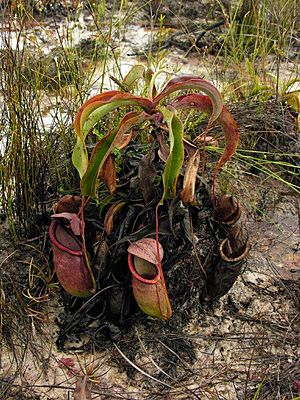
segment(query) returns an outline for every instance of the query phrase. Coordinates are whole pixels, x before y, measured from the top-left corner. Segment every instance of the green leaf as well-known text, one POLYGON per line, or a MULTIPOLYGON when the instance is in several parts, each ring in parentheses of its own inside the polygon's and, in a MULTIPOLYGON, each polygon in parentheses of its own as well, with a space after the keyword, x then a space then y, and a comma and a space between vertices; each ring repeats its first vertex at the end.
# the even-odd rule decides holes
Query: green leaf
POLYGON ((140 64, 139 64, 132 67, 125 77, 122 83, 126 85, 130 91, 132 89, 135 82, 139 79, 143 78, 144 76, 145 70, 145 66, 140 64))
POLYGON ((170 149, 169 154, 164 171, 162 176, 164 189, 163 196, 161 202, 166 199, 173 198, 176 196, 176 185, 179 174, 183 163, 184 157, 183 134, 183 126, 174 109, 170 107, 162 107, 158 110, 160 110, 168 127, 169 131, 170 149))
POLYGON ((72 155, 72 162, 79 174, 79 175, 81 179, 87 169, 88 163, 88 157, 87 150, 85 145, 79 137, 78 136, 72 155))
POLYGON ((109 156, 112 152, 116 144, 120 137, 129 131, 133 126, 141 123, 150 117, 144 112, 137 113, 135 112, 130 112, 124 116, 120 123, 118 127, 112 131, 106 134, 96 145, 93 151, 86 171, 81 180, 81 189, 82 195, 95 197, 96 194, 97 180, 99 173, 104 163, 109 156))

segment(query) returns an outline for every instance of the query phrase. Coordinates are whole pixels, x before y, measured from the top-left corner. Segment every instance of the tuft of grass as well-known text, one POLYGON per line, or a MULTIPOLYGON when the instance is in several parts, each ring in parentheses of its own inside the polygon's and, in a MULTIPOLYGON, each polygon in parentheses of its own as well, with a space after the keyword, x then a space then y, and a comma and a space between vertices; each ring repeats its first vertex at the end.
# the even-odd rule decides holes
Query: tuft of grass
MULTIPOLYGON (((233 158, 236 162, 233 167, 228 166, 225 173, 223 169, 224 174, 232 175, 235 171, 237 165, 245 171, 254 170, 256 174, 260 173, 266 176, 267 180, 270 178, 281 182, 297 194, 300 194, 300 187, 299 183, 300 175, 300 168, 299 164, 300 160, 300 154, 280 153, 238 149, 233 158), (288 162, 283 160, 284 156, 292 157, 293 162, 288 162)), ((219 147, 207 146, 206 149, 210 152, 220 154, 224 151, 219 147)))
MULTIPOLYGON (((66 9, 67 15, 63 23, 56 19, 52 21, 51 37, 36 18, 36 11, 26 3, 20 2, 13 10, 8 8, 2 17, 2 28, 0 34, 2 43, 0 73, 0 95, 3 100, 0 111, 2 125, 0 155, 0 186, 2 193, 0 208, 6 214, 13 241, 17 245, 21 234, 31 238, 40 232, 39 222, 49 208, 48 204, 59 193, 78 191, 78 180, 71 163, 71 155, 75 139, 73 124, 74 115, 80 106, 90 95, 91 91, 95 86, 103 88, 105 75, 109 68, 109 61, 112 57, 116 66, 118 61, 112 52, 114 31, 114 13, 118 2, 114 2, 112 10, 108 10, 104 1, 96 7, 87 7, 85 15, 89 12, 93 21, 95 34, 90 41, 82 41, 80 35, 80 25, 82 21, 82 5, 79 1, 75 10, 66 9), (49 40, 50 52, 46 51, 41 36, 49 40), (102 29, 102 25, 109 26, 108 32, 102 29), (14 18, 6 19, 10 13, 14 13, 14 18), (38 29, 31 29, 32 25, 38 29)), ((120 18, 118 30, 122 22, 120 18)))

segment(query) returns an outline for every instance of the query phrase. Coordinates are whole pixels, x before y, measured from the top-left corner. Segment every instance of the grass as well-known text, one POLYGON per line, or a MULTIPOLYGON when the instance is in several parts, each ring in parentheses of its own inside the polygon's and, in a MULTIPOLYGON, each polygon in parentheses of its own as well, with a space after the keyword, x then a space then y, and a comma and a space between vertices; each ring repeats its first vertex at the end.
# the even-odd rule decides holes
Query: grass
MULTIPOLYGON (((278 153, 250 150, 238 150, 232 158, 237 162, 233 165, 242 167, 246 173, 251 169, 255 171, 256 175, 260 174, 266 178, 264 179, 274 179, 284 184, 295 193, 300 194, 300 187, 299 183, 300 171, 299 162, 300 158, 300 154, 278 153), (281 160, 287 155, 294 163, 281 160), (293 183, 294 179, 297 183, 293 183)), ((207 146, 207 151, 220 154, 223 152, 223 148, 218 148, 210 146, 207 146)), ((234 167, 229 167, 227 172, 229 175, 234 171, 234 167)), ((223 172, 225 173, 225 168, 223 172)))
MULTIPOLYGON (((28 32, 28 26, 39 23, 29 11, 19 8, 16 20, 3 20, 2 35, 3 46, 2 53, 0 91, 4 97, 1 110, 3 129, 1 133, 2 137, 0 183, 2 190, 1 207, 7 215, 13 240, 17 244, 20 234, 25 234, 31 237, 39 233, 37 221, 44 211, 52 193, 76 191, 77 180, 70 162, 70 158, 74 143, 72 123, 75 114, 81 104, 89 95, 92 88, 97 84, 94 77, 97 65, 93 60, 101 59, 102 74, 96 78, 101 80, 99 91, 103 87, 109 56, 113 20, 110 14, 107 18, 111 27, 108 34, 98 34, 95 39, 95 46, 92 50, 92 62, 81 56, 84 50, 76 45, 76 27, 79 23, 78 15, 68 17, 66 25, 60 25, 54 20, 55 25, 53 34, 56 39, 56 47, 46 56, 38 33, 34 31, 28 32)), ((98 7, 92 16, 95 23, 94 30, 100 32, 98 24, 106 16, 99 14, 102 10, 98 7)), ((40 35, 44 33, 42 27, 40 35)))

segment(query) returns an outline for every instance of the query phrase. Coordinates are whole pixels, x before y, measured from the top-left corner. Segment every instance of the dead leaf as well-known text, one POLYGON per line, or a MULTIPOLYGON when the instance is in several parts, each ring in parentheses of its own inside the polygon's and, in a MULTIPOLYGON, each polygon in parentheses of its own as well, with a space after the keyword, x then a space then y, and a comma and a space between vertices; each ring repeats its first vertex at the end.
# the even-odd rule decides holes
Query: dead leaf
POLYGON ((159 148, 158 153, 159 158, 163 161, 166 162, 169 156, 169 148, 167 144, 165 142, 162 134, 160 133, 158 134, 157 135, 157 140, 159 144, 159 148))
POLYGON ((200 161, 200 155, 199 151, 197 151, 189 157, 187 165, 184 176, 183 189, 180 194, 180 197, 184 205, 186 205, 197 202, 196 201, 195 196, 195 189, 197 174, 198 169, 200 161))
POLYGON ((129 133, 124 135, 117 139, 115 146, 116 148, 121 149, 125 148, 130 142, 133 136, 133 131, 132 131, 129 133))
POLYGON ((93 261, 93 265, 92 263, 93 268, 97 274, 97 279, 99 282, 103 279, 108 275, 108 269, 109 265, 108 261, 109 249, 108 245, 105 239, 100 239, 96 245, 94 247, 94 253, 95 255, 93 261))
POLYGON ((105 215, 104 224, 105 231, 108 236, 111 234, 113 227, 113 221, 114 217, 116 214, 126 203, 121 201, 121 202, 114 203, 109 209, 105 215))
POLYGON ((116 192, 116 169, 114 157, 111 153, 105 161, 101 169, 99 174, 99 178, 105 183, 110 193, 113 194, 116 192))

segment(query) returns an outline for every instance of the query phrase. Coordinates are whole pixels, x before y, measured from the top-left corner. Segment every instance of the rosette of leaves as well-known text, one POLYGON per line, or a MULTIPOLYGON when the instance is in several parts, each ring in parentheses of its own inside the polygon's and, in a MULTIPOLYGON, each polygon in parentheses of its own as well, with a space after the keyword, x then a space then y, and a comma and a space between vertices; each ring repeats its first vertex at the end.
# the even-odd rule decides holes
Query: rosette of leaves
MULTIPOLYGON (((77 113, 74 124, 77 140, 71 160, 79 173, 83 207, 92 198, 96 198, 99 180, 103 181, 112 194, 116 191, 116 167, 113 155, 113 150, 125 148, 134 138, 134 128, 147 122, 166 134, 156 136, 159 147, 160 158, 164 161, 162 176, 163 194, 156 208, 156 239, 157 261, 156 268, 164 284, 161 262, 160 247, 158 239, 158 207, 166 200, 175 198, 179 194, 184 206, 195 202, 195 191, 196 179, 200 161, 200 156, 197 140, 192 144, 184 138, 184 131, 183 124, 178 113, 178 109, 197 109, 210 115, 206 132, 216 120, 221 125, 225 138, 225 148, 213 174, 212 192, 213 202, 215 197, 215 181, 216 175, 220 168, 229 160, 236 150, 238 139, 238 133, 237 126, 232 116, 224 106, 220 93, 214 85, 208 81, 197 76, 185 76, 173 78, 157 93, 155 80, 160 71, 154 74, 141 65, 136 65, 128 74, 120 85, 122 90, 107 91, 92 97, 83 104, 77 113), (122 117, 117 126, 102 135, 89 155, 87 143, 89 134, 100 121, 109 114, 116 115, 115 110, 128 107, 132 109, 122 117), (137 79, 144 79, 148 88, 148 96, 139 96, 132 93, 132 88, 137 79), (177 187, 178 176, 184 171, 184 176, 182 188, 177 187), (181 94, 184 91, 196 91, 193 93, 181 94), (180 96, 173 96, 180 91, 180 96), (198 93, 202 91, 205 95, 198 93)), ((171 311, 164 315, 160 317, 166 319, 172 315, 171 311)))
POLYGON ((181 198, 186 205, 194 201, 194 189, 196 181, 196 174, 199 166, 200 156, 198 147, 184 139, 183 124, 177 112, 178 109, 197 109, 210 115, 206 132, 216 120, 222 127, 225 138, 225 148, 213 174, 213 199, 215 195, 215 180, 217 172, 231 157, 235 152, 238 141, 238 129, 233 117, 223 105, 222 97, 216 87, 208 81, 196 76, 184 76, 171 79, 159 93, 156 92, 155 79, 160 71, 153 75, 141 65, 136 65, 128 74, 121 85, 127 92, 119 90, 108 91, 94 96, 85 102, 77 113, 74 124, 77 140, 72 157, 73 164, 79 172, 82 196, 89 198, 96 197, 99 177, 106 183, 111 192, 116 191, 116 169, 112 153, 115 148, 124 148, 133 138, 133 128, 148 121, 154 125, 167 127, 168 136, 163 139, 168 142, 168 153, 165 158, 165 167, 162 175, 163 189, 163 194, 160 204, 166 199, 174 198, 177 194, 176 187, 178 178, 184 163, 184 151, 188 152, 181 198), (90 156, 89 156, 86 143, 87 137, 92 128, 108 114, 123 107, 130 107, 139 108, 141 111, 130 111, 122 118, 117 127, 108 132, 96 143, 90 156), (129 91, 136 80, 143 78, 148 84, 148 97, 137 96, 129 91), (168 98, 174 93, 189 90, 205 93, 205 95, 197 93, 181 95, 168 103, 168 98))

